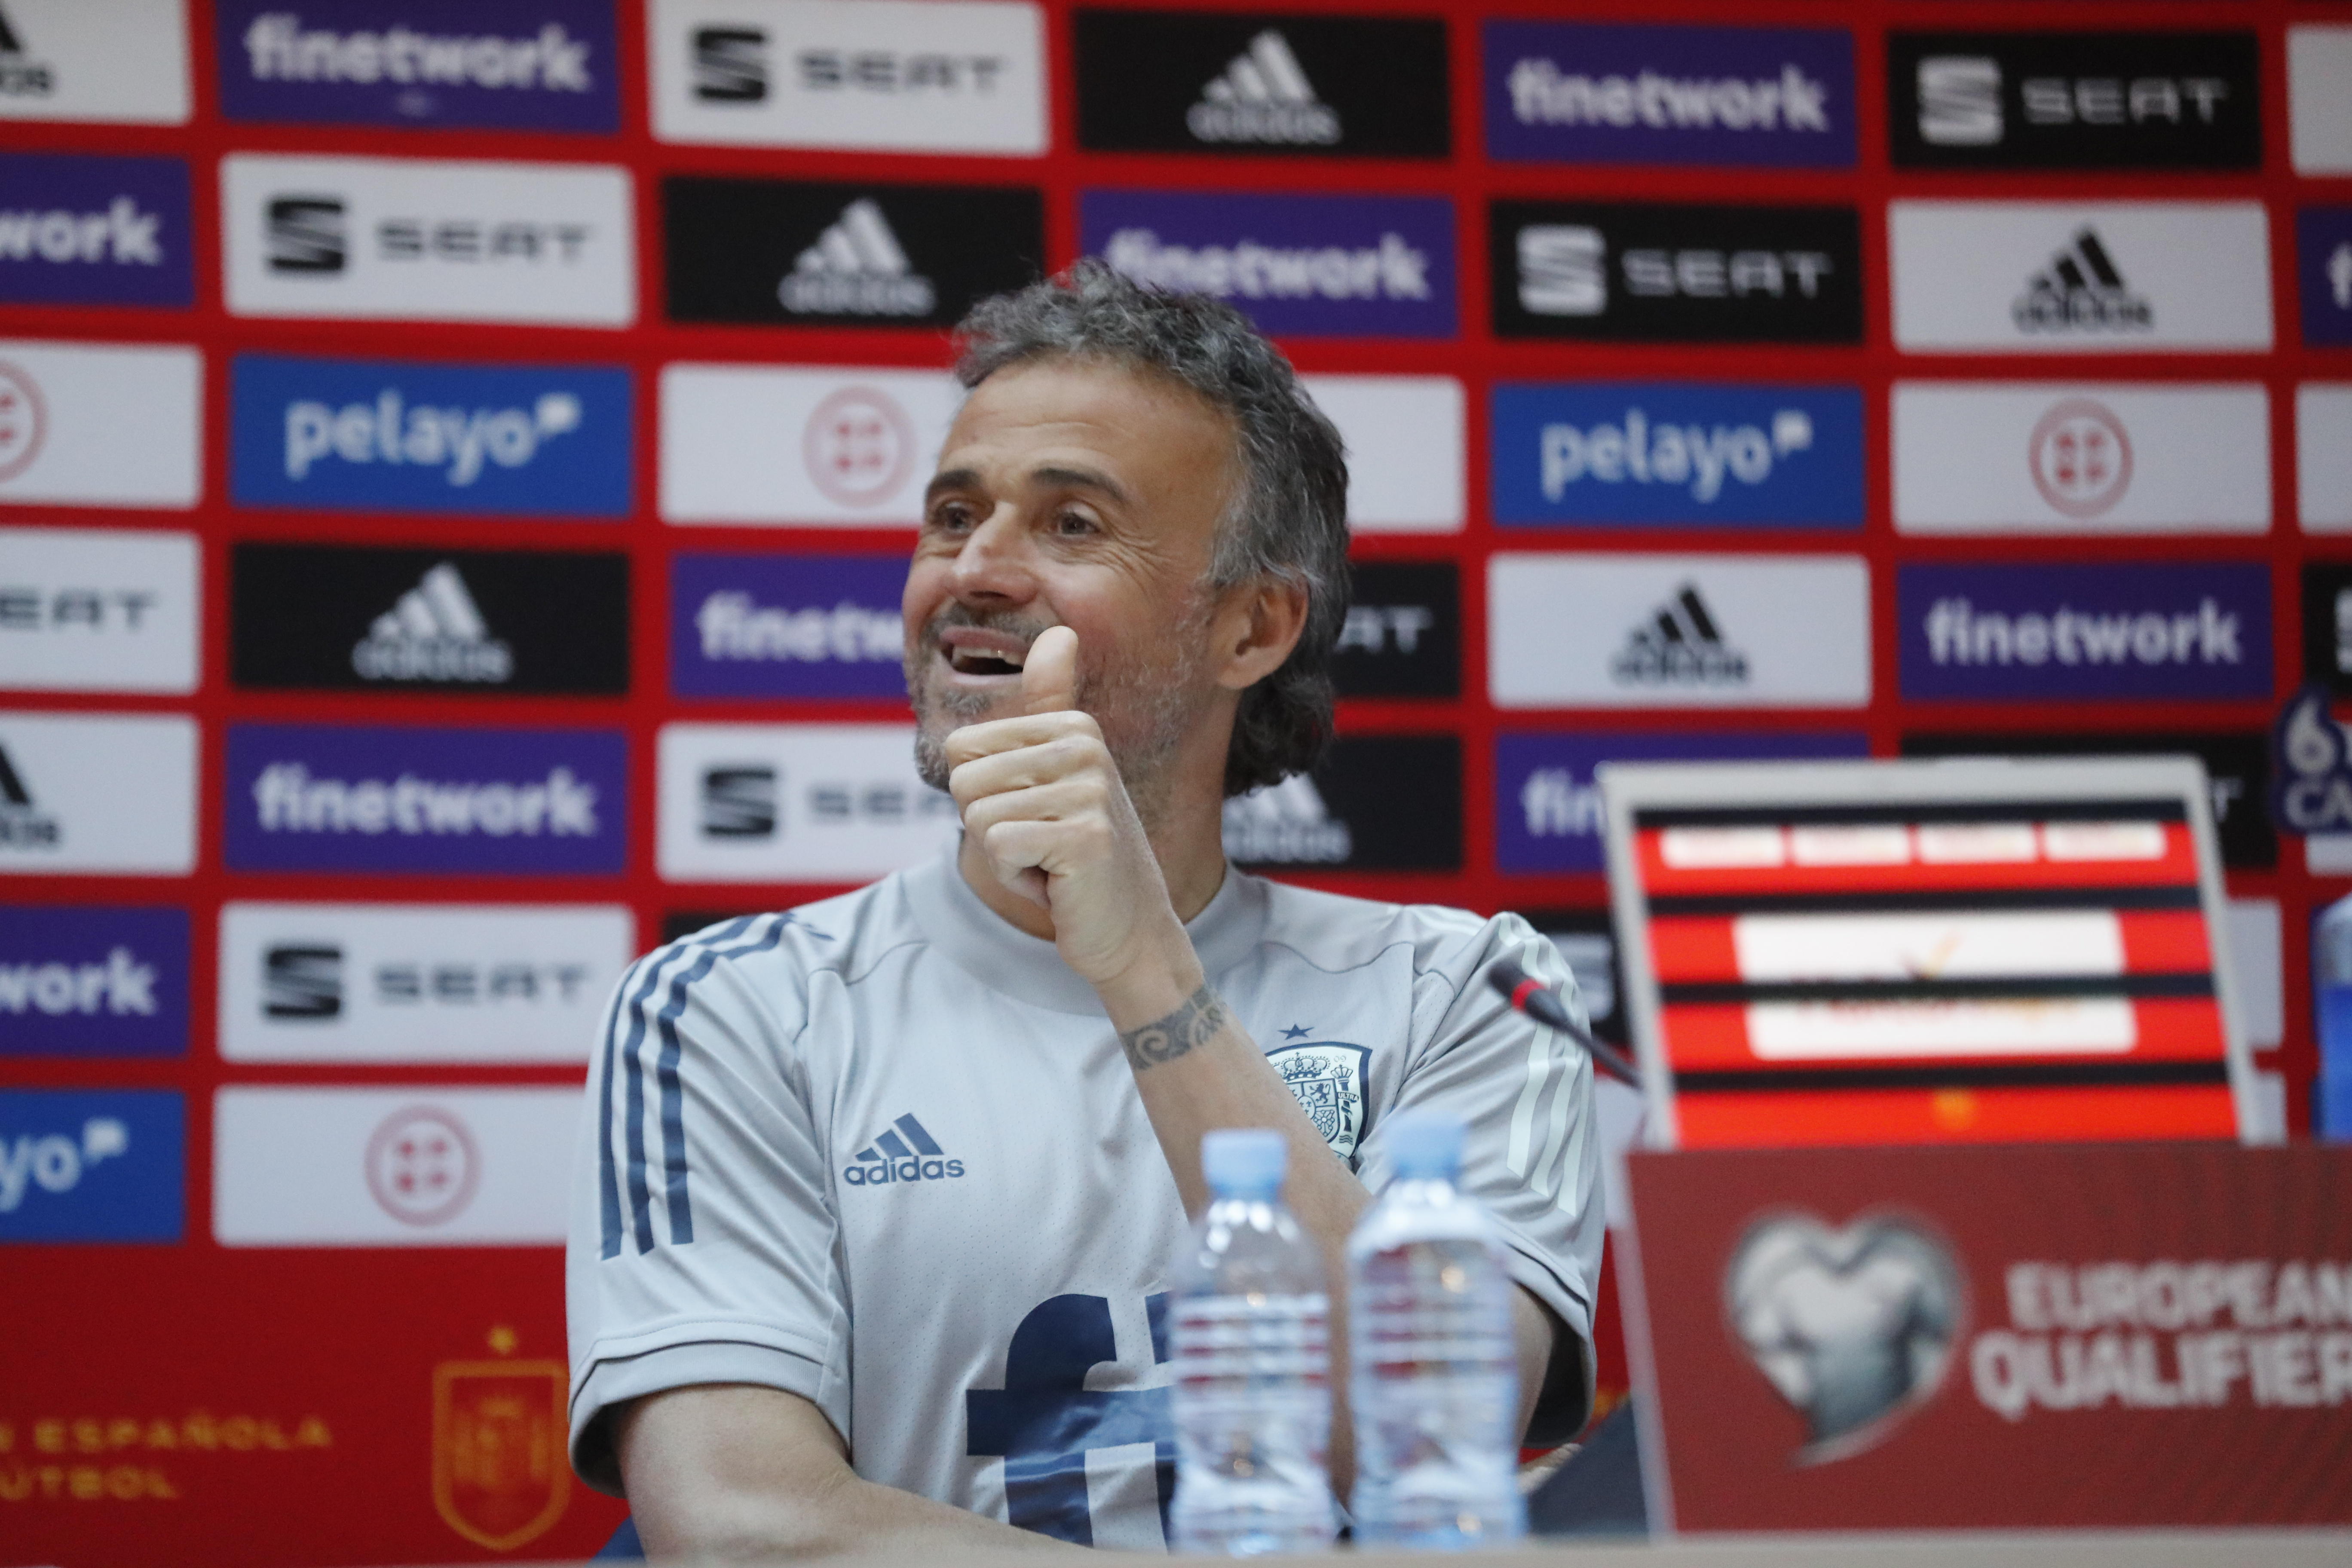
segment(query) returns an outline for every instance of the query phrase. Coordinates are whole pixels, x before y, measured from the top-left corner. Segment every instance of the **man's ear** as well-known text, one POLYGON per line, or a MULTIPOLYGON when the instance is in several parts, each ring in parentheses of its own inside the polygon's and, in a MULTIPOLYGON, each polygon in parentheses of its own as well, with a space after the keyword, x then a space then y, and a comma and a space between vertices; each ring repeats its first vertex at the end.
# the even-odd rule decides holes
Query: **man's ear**
POLYGON ((1294 579, 1267 575, 1231 589, 1213 621, 1212 648, 1217 661, 1217 684, 1229 689, 1242 690, 1276 671, 1287 658, 1303 632, 1311 599, 1306 584, 1294 579))

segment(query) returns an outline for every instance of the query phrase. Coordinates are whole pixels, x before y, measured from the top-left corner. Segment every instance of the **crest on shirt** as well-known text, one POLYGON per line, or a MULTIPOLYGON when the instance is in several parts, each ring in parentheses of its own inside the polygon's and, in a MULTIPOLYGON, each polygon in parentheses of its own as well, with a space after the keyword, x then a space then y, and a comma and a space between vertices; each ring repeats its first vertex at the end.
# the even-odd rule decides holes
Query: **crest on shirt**
POLYGON ((1267 1058, 1333 1152, 1343 1159, 1353 1159, 1361 1131, 1364 1112, 1364 1085, 1370 1048, 1347 1043, 1324 1042, 1285 1046, 1268 1053, 1267 1058))

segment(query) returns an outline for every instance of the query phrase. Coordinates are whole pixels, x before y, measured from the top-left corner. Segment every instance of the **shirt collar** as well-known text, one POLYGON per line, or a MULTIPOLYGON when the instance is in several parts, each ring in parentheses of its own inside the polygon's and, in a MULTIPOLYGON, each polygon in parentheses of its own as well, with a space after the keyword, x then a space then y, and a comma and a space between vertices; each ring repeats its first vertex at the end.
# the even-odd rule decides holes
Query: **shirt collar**
MULTIPOLYGON (((956 861, 961 839, 950 842, 940 856, 901 873, 912 916, 929 942, 982 984, 1021 1001, 1053 1011, 1101 1017, 1104 1010, 1093 986, 1064 963, 1052 942, 1024 932, 988 907, 963 879, 956 861)), ((1256 947, 1266 924, 1267 885, 1260 879, 1243 874, 1228 864, 1220 889, 1186 928, 1204 971, 1213 978, 1236 964, 1256 947)))

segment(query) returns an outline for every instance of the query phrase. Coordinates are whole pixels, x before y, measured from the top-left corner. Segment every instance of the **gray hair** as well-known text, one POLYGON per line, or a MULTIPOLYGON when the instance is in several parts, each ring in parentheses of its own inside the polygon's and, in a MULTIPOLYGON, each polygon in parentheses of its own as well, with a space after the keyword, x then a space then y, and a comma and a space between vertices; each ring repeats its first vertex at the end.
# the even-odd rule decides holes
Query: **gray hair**
POLYGON ((1269 576, 1306 590, 1308 607, 1303 633, 1282 667, 1243 692, 1225 767, 1224 792, 1229 798, 1309 769, 1321 759, 1332 733, 1334 693, 1328 667, 1348 609, 1347 465, 1339 433, 1301 386, 1288 361, 1239 310, 1210 297, 1148 289, 1089 258, 1056 278, 979 301, 958 328, 962 351, 955 373, 968 389, 1007 366, 1044 358, 1094 360, 1142 367, 1171 377, 1234 420, 1241 479, 1217 532, 1208 580, 1217 591, 1269 576))

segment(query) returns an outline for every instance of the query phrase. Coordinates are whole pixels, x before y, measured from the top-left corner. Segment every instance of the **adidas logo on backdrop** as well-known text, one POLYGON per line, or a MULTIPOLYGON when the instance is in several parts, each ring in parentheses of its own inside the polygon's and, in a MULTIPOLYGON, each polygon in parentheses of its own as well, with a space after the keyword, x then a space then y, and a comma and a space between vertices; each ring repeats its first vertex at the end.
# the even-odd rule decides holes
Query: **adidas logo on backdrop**
POLYGON ((1321 102, 1281 32, 1269 28, 1255 36, 1245 52, 1234 58, 1223 73, 1206 84, 1202 100, 1186 112, 1186 127, 1202 142, 1316 145, 1335 145, 1343 132, 1338 112, 1321 102))
POLYGON ((2028 333, 2073 331, 2147 331, 2154 326, 2150 301, 2131 292, 2095 229, 2085 225, 2043 270, 2030 280, 2027 291, 2011 307, 2018 327, 2028 333))
POLYGON ((5 750, 0 748, 0 845, 31 847, 56 847, 61 840, 60 826, 57 818, 40 811, 5 750))
POLYGON ((1729 646, 1694 584, 1685 584, 1670 599, 1654 609, 1649 621, 1633 628, 1624 646, 1611 662, 1612 676, 1623 684, 1729 686, 1745 685, 1750 677, 1747 656, 1729 646))
POLYGON ((1280 782, 1228 801, 1223 807, 1222 828, 1227 854, 1239 861, 1342 864, 1353 854, 1352 831, 1345 821, 1334 820, 1319 791, 1307 774, 1294 774, 1280 782))
POLYGON ((352 658, 354 670, 363 679, 445 681, 497 684, 511 679, 514 663, 509 644, 492 637, 457 566, 445 561, 428 570, 415 588, 403 595, 392 609, 375 619, 366 638, 353 647, 352 658))
POLYGON ((963 1161, 944 1157, 944 1151, 912 1113, 899 1116, 866 1148, 858 1151, 852 1163, 843 1169, 844 1183, 859 1186, 961 1178, 966 1173, 963 1161))
POLYGON ((937 294, 931 279, 915 273, 879 207, 868 197, 851 201, 835 222, 797 258, 794 269, 782 279, 777 289, 783 309, 795 313, 923 317, 934 310, 937 294))
POLYGON ((33 98, 52 96, 56 82, 54 68, 28 50, 6 13, 0 10, 0 96, 33 98))

